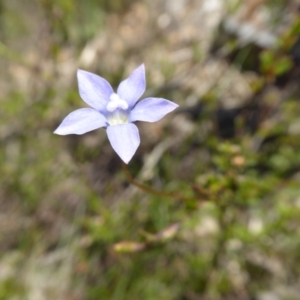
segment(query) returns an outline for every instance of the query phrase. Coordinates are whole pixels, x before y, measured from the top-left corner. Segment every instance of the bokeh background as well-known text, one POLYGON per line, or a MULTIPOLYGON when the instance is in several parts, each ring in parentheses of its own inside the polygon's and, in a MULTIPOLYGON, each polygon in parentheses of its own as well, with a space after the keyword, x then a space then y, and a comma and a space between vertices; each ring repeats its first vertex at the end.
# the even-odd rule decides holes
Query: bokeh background
POLYGON ((300 2, 295 0, 59 0, 1 0, 0 5, 0 258, 0 299, 57 300, 135 300, 216 300, 221 299, 256 300, 296 300, 300 298, 300 41, 300 2), (78 68, 96 73, 107 79, 114 87, 141 63, 146 63, 147 95, 167 98, 179 104, 179 108, 157 123, 138 123, 142 143, 128 168, 136 179, 155 188, 185 198, 158 196, 146 193, 130 185, 123 171, 121 162, 109 144, 104 130, 97 130, 81 136, 57 136, 52 133, 68 113, 85 105, 78 95, 76 73, 78 68))

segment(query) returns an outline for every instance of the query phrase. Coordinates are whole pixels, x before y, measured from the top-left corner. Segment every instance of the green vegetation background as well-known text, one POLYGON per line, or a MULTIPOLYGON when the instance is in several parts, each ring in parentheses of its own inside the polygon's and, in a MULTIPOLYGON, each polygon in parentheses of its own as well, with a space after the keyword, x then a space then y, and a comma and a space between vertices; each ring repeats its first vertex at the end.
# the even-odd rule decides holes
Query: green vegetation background
POLYGON ((260 10, 268 16, 265 25, 266 32, 277 37, 276 45, 268 48, 256 44, 255 37, 261 33, 258 29, 252 41, 240 43, 238 33, 223 31, 222 22, 245 8, 243 1, 224 1, 218 10, 204 10, 204 1, 62 0, 1 0, 0 5, 0 253, 0 299, 56 300, 135 299, 151 300, 240 299, 299 299, 300 289, 300 141, 299 68, 296 52, 291 52, 299 34, 299 17, 295 9, 297 1, 260 1, 253 14, 260 10), (104 129, 81 136, 54 136, 53 131, 70 111, 85 105, 77 93, 76 69, 80 68, 99 74, 115 86, 143 61, 146 65, 148 94, 173 100, 181 106, 178 110, 156 124, 140 123, 141 145, 129 166, 133 176, 154 188, 186 197, 185 201, 145 193, 130 186, 122 170, 121 162, 109 146, 104 129))

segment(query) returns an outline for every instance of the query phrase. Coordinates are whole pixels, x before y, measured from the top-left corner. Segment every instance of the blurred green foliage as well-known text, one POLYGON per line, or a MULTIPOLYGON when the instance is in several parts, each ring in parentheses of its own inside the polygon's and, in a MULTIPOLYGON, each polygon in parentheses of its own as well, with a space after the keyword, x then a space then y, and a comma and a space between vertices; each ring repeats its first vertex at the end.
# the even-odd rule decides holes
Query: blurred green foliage
MULTIPOLYGON (((165 300, 224 299, 261 299, 264 292, 285 299, 298 299, 300 270, 300 211, 299 184, 300 156, 299 87, 294 75, 298 67, 289 52, 299 33, 299 21, 295 22, 281 39, 277 49, 253 50, 246 47, 240 49, 235 38, 227 40, 229 52, 236 51, 235 61, 226 61, 230 67, 252 64, 259 57, 259 65, 254 67, 255 79, 249 84, 253 98, 260 100, 255 112, 250 106, 235 120, 236 134, 228 139, 221 138, 216 123, 220 94, 213 87, 200 97, 197 92, 171 80, 186 67, 193 70, 207 58, 197 42, 185 41, 186 36, 167 38, 152 20, 151 34, 137 46, 130 41, 124 46, 132 25, 134 36, 152 7, 143 1, 98 0, 65 0, 11 1, 0 1, 0 55, 1 69, 0 85, 3 92, 0 97, 0 228, 0 299, 43 299, 123 299, 165 300), (82 136, 57 137, 52 132, 67 113, 83 105, 78 94, 75 79, 77 64, 81 63, 117 85, 126 75, 133 65, 143 58, 147 60, 147 83, 157 96, 176 100, 184 109, 170 117, 165 125, 141 125, 142 144, 129 168, 134 176, 139 176, 144 163, 162 141, 180 137, 179 143, 169 146, 152 170, 153 176, 144 179, 145 183, 166 192, 183 195, 186 201, 148 194, 130 188, 118 159, 111 149, 102 130, 82 136), (180 46, 186 53, 179 68, 163 51, 169 46, 176 54, 179 46, 173 41, 182 42, 180 46), (195 96, 206 107, 197 114, 187 106, 189 96, 195 96), (257 113, 259 121, 254 131, 248 128, 249 115, 257 113), (98 62, 86 63, 82 58, 85 50, 89 60, 95 54, 98 62), (104 47, 92 52, 93 42, 104 43, 104 47), (287 83, 283 88, 275 82, 284 77, 287 83), (136 21, 133 16, 139 13, 143 16, 136 21), (122 31, 126 38, 118 44, 122 31), (273 88, 278 94, 266 93, 273 88), (184 131, 189 126, 194 129, 184 131), (280 293, 289 290, 281 297, 280 293)), ((275 12, 284 6, 284 1, 271 1, 275 12)), ((235 11, 240 6, 229 2, 229 11, 235 11)), ((160 19, 168 21, 163 13, 160 19)))

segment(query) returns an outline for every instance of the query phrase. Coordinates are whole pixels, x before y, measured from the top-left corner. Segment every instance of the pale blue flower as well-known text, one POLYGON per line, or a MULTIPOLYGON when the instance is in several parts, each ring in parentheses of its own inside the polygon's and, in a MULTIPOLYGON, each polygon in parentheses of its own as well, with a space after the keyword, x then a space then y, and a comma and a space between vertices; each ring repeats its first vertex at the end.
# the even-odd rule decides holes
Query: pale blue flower
POLYGON ((179 106, 178 105, 166 99, 149 97, 139 102, 137 102, 144 92, 146 87, 145 78, 145 70, 144 65, 141 65, 125 80, 120 83, 116 94, 113 90, 110 84, 103 78, 97 75, 79 69, 77 73, 80 97, 93 108, 84 108, 76 110, 68 115, 54 132, 59 135, 76 134, 80 135, 98 128, 106 127, 108 138, 112 146, 115 151, 126 164, 130 161, 137 149, 140 143, 138 128, 133 122, 138 121, 154 122, 159 120, 167 114, 179 106))

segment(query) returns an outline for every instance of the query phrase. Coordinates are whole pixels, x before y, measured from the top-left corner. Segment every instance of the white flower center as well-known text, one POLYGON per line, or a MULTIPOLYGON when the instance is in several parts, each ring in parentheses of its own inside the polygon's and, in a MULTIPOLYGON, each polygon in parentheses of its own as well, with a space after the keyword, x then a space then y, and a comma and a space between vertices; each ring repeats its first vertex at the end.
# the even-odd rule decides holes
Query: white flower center
POLYGON ((108 121, 110 125, 114 125, 123 124, 128 122, 128 112, 125 111, 128 109, 128 105, 126 101, 122 99, 115 93, 113 93, 110 97, 110 101, 107 103, 106 108, 109 113, 110 111, 110 113, 107 118, 108 121))
POLYGON ((117 94, 113 93, 110 97, 110 103, 109 101, 106 107, 109 112, 113 112, 117 109, 119 108, 125 110, 129 109, 128 108, 128 105, 126 101, 120 98, 117 94))

